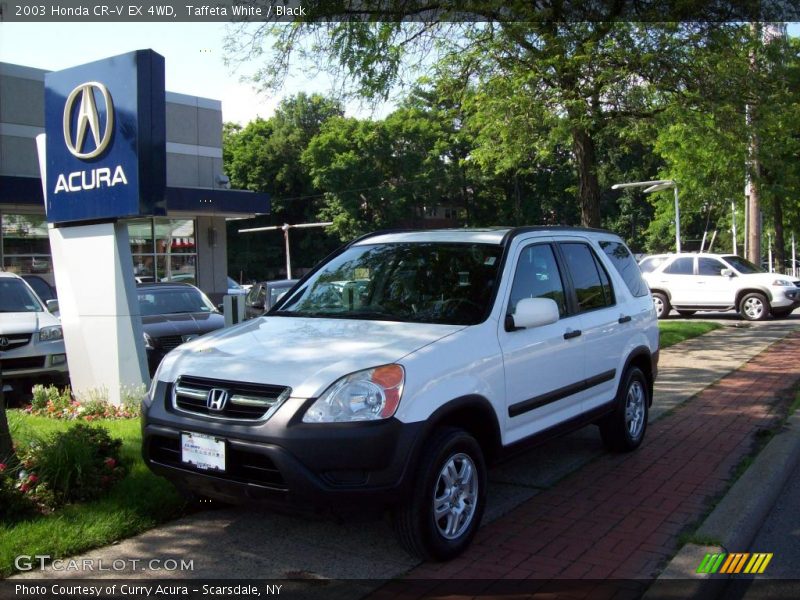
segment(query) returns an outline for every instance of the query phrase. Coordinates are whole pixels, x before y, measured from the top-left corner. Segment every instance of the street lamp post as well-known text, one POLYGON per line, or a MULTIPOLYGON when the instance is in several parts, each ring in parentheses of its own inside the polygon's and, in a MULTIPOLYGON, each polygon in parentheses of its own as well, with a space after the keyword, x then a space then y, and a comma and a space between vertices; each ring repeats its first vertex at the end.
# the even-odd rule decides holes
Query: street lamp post
POLYGON ((296 224, 292 225, 284 223, 283 225, 244 229, 237 230, 240 233, 246 233, 276 230, 283 230, 285 245, 286 265, 287 279, 292 279, 290 250, 289 239, 289 230, 293 228, 303 228, 324 227, 334 224, 331 222, 319 222, 317 223, 312 223, 296 224))
POLYGON ((679 193, 677 183, 673 180, 653 180, 655 181, 632 182, 611 185, 613 190, 634 187, 645 187, 644 193, 650 193, 667 189, 673 188, 674 192, 675 218, 675 234, 676 238, 675 242, 676 248, 676 252, 681 253, 680 228, 679 193))

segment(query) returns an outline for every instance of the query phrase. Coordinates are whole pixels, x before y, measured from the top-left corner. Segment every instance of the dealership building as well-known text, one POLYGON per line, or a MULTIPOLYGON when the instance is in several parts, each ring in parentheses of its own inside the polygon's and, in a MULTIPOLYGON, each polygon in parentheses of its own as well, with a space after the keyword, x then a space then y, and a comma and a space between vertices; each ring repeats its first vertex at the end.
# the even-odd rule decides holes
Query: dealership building
MULTIPOLYGON (((217 301, 227 290, 226 219, 269 213, 269 197, 265 194, 231 190, 223 170, 222 151, 222 114, 220 101, 166 91, 166 188, 164 194, 167 213, 163 216, 131 219, 127 223, 135 276, 142 282, 175 280, 193 282, 217 301)), ((37 274, 53 283, 51 254, 35 137, 45 132, 45 70, 0 62, 0 265, 6 270, 21 274, 37 274)))

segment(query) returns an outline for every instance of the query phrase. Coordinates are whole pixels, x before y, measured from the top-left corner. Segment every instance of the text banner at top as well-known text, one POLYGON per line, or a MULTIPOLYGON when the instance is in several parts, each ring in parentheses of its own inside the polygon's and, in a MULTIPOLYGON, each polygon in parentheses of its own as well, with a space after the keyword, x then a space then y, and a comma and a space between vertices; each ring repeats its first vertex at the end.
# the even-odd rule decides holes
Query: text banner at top
POLYGON ((146 0, 130 1, 108 0, 0 0, 0 22, 233 22, 242 21, 265 22, 413 21, 478 22, 482 21, 509 22, 590 22, 613 21, 662 22, 787 22, 800 21, 800 4, 794 0, 713 0, 701 2, 686 2, 682 0, 512 0, 183 0, 146 0))

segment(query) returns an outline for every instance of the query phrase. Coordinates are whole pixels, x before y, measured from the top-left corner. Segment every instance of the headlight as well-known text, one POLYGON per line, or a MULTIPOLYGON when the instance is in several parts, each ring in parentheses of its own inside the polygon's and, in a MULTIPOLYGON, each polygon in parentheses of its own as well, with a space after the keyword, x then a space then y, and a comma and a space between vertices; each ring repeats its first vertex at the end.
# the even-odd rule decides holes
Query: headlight
POLYGON ((51 326, 49 327, 44 327, 39 330, 39 340, 43 342, 46 341, 52 341, 62 339, 63 337, 62 326, 51 326))
POLYGON ((143 333, 145 344, 145 349, 148 350, 152 350, 154 347, 153 340, 151 336, 147 333, 145 332, 143 333))
POLYGON ((786 287, 795 287, 795 286, 790 280, 784 279, 777 279, 773 281, 771 285, 775 286, 786 287))
POLYGON ((385 419, 393 416, 399 404, 404 384, 404 370, 400 365, 392 364, 353 373, 340 379, 324 392, 320 398, 309 408, 303 417, 303 422, 309 423, 368 421, 385 419))

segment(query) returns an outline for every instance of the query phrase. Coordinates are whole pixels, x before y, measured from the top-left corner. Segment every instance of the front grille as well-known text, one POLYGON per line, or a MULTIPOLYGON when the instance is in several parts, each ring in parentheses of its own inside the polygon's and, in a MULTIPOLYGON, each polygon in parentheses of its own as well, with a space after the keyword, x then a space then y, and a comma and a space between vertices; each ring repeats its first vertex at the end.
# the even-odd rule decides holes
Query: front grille
POLYGON ((40 356, 35 357, 13 358, 0 360, 0 371, 9 371, 27 369, 44 368, 46 359, 46 357, 40 356))
POLYGON ((166 352, 170 351, 184 343, 183 337, 179 335, 174 336, 167 336, 161 337, 156 340, 157 344, 166 352))
POLYGON ((12 334, 14 335, 0 336, 0 351, 9 351, 21 347, 30 343, 32 336, 31 334, 12 334), (5 340, 5 343, 2 341, 5 340))
POLYGON ((268 419, 289 395, 291 391, 290 387, 217 380, 188 376, 182 376, 172 386, 170 395, 173 409, 211 417, 248 421, 262 421, 268 419), (209 394, 212 390, 223 390, 225 399, 220 410, 209 409, 209 394))
POLYGON ((149 456, 152 461, 168 466, 212 475, 219 478, 240 483, 254 484, 285 492, 288 489, 283 477, 270 458, 262 454, 235 448, 229 442, 226 446, 226 467, 224 472, 199 470, 194 465, 182 462, 181 458, 180 439, 159 435, 155 435, 150 438, 149 445, 149 456))

